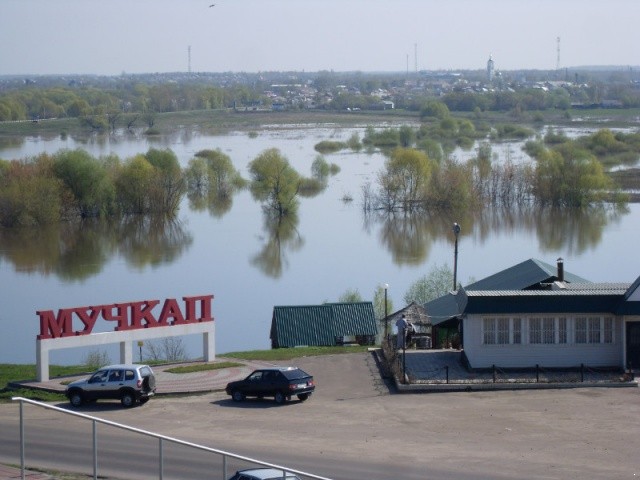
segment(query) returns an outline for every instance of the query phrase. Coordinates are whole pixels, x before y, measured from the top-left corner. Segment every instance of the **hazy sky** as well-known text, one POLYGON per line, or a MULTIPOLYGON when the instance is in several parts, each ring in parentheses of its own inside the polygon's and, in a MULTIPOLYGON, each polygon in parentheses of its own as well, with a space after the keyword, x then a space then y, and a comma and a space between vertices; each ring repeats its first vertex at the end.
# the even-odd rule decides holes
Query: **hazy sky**
POLYGON ((69 74, 84 73, 107 74, 188 71, 191 45, 191 71, 223 72, 228 71, 402 71, 420 69, 483 69, 492 54, 497 69, 554 69, 558 62, 556 38, 560 37, 560 67, 591 65, 640 65, 640 0, 0 0, 0 74, 69 74))

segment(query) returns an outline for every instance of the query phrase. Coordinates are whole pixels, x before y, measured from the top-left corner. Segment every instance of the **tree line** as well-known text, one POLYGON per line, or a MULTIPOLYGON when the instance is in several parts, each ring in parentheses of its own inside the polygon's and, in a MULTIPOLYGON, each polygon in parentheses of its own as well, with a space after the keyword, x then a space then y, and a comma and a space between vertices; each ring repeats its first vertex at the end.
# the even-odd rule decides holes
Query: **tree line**
MULTIPOLYGON (((258 75, 240 80, 225 78, 212 79, 204 77, 201 81, 146 78, 119 78, 83 83, 73 80, 65 84, 42 81, 42 85, 31 82, 25 85, 8 87, 0 89, 0 121, 12 121, 46 118, 77 118, 93 128, 109 129, 120 114, 128 114, 129 118, 123 123, 129 126, 132 121, 149 121, 148 114, 157 113, 231 108, 235 105, 258 105, 271 106, 274 93, 290 102, 287 108, 303 108, 299 100, 292 100, 289 95, 301 90, 303 84, 314 88, 312 103, 316 108, 341 111, 357 109, 368 110, 381 108, 380 90, 385 91, 385 98, 394 102, 395 108, 418 112, 435 99, 440 99, 451 112, 483 112, 488 111, 507 112, 542 111, 552 109, 569 110, 573 104, 598 105, 604 99, 617 101, 623 108, 640 107, 640 95, 635 83, 616 78, 608 79, 587 78, 592 82, 564 82, 561 86, 548 90, 529 86, 532 82, 523 84, 515 78, 500 80, 500 84, 482 88, 484 79, 475 72, 467 72, 464 81, 454 82, 443 92, 439 81, 428 77, 413 79, 420 87, 409 89, 404 75, 340 75, 321 72, 315 75, 305 75, 305 82, 294 83, 286 76, 270 79, 258 75)), ((527 77, 536 77, 529 71, 527 77)))
POLYGON ((114 155, 97 158, 82 150, 62 150, 52 155, 42 154, 30 159, 8 161, 0 159, 0 225, 6 227, 38 225, 88 218, 102 218, 123 215, 155 215, 174 216, 185 194, 195 209, 211 206, 223 209, 234 193, 248 186, 255 199, 263 204, 266 212, 277 217, 296 214, 300 196, 317 194, 326 187, 327 177, 340 169, 333 165, 329 165, 321 155, 313 162, 311 177, 306 178, 293 169, 286 158, 276 149, 268 149, 256 157, 249 165, 250 181, 243 179, 227 155, 218 150, 204 150, 195 154, 186 168, 182 169, 174 152, 169 149, 161 150, 152 148, 144 154, 139 154, 124 160, 114 155))

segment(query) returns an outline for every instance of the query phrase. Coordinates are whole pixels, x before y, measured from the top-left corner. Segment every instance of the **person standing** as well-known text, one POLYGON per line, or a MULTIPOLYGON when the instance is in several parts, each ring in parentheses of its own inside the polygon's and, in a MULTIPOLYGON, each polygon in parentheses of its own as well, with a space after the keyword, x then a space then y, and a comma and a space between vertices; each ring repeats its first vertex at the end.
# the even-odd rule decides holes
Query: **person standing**
POLYGON ((396 320, 397 334, 397 343, 396 348, 401 349, 405 348, 406 337, 408 324, 405 314, 403 314, 400 319, 396 320))

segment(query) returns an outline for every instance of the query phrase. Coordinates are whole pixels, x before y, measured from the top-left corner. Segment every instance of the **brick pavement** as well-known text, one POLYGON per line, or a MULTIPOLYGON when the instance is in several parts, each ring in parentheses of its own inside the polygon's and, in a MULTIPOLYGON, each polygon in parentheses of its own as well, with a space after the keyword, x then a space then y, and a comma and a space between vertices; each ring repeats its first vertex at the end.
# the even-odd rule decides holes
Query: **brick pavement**
MULTIPOLYGON (((20 468, 0 464, 0 480, 18 479, 22 478, 22 474, 20 468)), ((39 472, 25 471, 25 479, 32 480, 53 480, 53 477, 39 472)))

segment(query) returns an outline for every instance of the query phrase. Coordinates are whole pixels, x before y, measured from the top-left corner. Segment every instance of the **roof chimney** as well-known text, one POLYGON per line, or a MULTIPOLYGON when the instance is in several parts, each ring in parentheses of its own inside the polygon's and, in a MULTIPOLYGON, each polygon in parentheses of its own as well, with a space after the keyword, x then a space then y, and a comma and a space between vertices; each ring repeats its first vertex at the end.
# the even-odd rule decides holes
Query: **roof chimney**
POLYGON ((564 269, 563 260, 561 257, 557 259, 557 281, 560 282, 564 282, 564 269))

